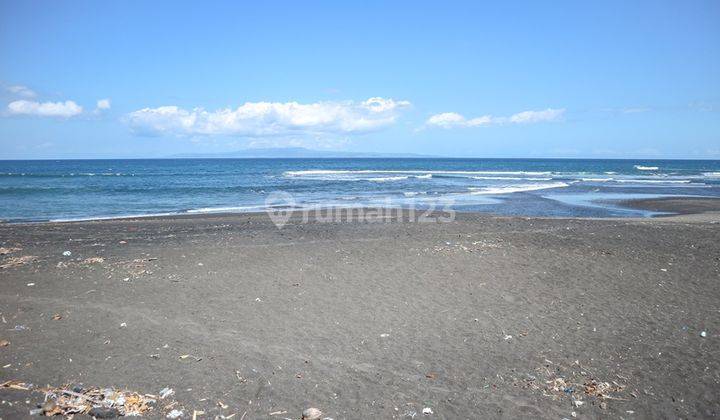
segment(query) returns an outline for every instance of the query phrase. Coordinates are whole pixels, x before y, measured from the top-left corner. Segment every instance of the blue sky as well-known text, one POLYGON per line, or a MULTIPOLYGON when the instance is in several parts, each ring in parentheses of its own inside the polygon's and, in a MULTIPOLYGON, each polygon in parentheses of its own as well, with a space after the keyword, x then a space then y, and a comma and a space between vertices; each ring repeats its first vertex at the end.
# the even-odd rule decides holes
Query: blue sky
POLYGON ((95 1, 47 2, 1 0, 0 15, 0 158, 123 157, 159 157, 182 153, 215 153, 251 147, 303 146, 308 148, 374 152, 403 152, 465 157, 720 158, 720 1, 493 2, 195 2, 95 1))

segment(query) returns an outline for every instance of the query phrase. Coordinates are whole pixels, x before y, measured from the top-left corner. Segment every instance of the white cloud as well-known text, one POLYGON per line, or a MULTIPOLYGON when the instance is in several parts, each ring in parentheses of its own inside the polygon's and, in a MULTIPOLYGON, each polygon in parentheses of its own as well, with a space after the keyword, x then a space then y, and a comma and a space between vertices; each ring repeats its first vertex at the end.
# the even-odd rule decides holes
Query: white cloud
POLYGON ((558 121, 563 115, 566 109, 555 109, 547 108, 549 109, 538 111, 526 111, 515 114, 510 117, 509 121, 513 123, 524 124, 530 123, 547 122, 558 121))
POLYGON ((13 85, 7 87, 6 90, 12 94, 20 97, 27 98, 33 98, 37 96, 35 92, 29 88, 25 86, 21 85, 13 85))
POLYGON ((8 112, 13 115, 24 115, 50 117, 60 117, 67 118, 79 115, 83 112, 83 108, 74 102, 69 100, 64 102, 40 102, 24 100, 19 100, 8 103, 8 112))
POLYGON ((166 106, 140 109, 126 115, 125 121, 135 133, 143 135, 173 135, 182 136, 205 135, 229 135, 254 137, 320 134, 344 134, 368 132, 387 127, 396 121, 399 110, 410 105, 410 102, 374 97, 362 102, 345 101, 339 102, 321 102, 305 104, 294 102, 283 103, 267 102, 248 102, 235 109, 228 108, 211 111, 200 108, 188 110, 175 106, 166 106))
POLYGON ((96 106, 98 110, 106 110, 111 108, 111 104, 110 99, 106 98, 107 99, 101 99, 97 101, 97 105, 96 106))
POLYGON ((434 126, 448 129, 459 127, 473 127, 493 125, 512 124, 525 124, 556 121, 561 120, 566 109, 549 109, 537 111, 525 111, 514 114, 508 117, 495 117, 491 115, 486 115, 469 119, 460 114, 452 112, 437 114, 430 117, 425 124, 427 126, 434 126))

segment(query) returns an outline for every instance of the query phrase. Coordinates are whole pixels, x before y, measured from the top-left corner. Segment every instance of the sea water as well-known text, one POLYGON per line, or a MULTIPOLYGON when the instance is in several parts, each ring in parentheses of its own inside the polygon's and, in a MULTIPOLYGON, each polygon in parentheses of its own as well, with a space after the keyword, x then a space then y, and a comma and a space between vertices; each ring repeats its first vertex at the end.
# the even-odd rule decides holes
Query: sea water
POLYGON ((683 196, 720 197, 720 161, 700 160, 622 160, 518 159, 200 159, 0 161, 0 219, 9 222, 96 219, 145 215, 261 211, 268 209, 268 198, 279 191, 288 194, 295 208, 326 207, 392 206, 426 208, 450 208, 460 211, 476 211, 507 215, 592 217, 634 217, 653 216, 651 212, 624 208, 619 203, 626 199, 683 196))

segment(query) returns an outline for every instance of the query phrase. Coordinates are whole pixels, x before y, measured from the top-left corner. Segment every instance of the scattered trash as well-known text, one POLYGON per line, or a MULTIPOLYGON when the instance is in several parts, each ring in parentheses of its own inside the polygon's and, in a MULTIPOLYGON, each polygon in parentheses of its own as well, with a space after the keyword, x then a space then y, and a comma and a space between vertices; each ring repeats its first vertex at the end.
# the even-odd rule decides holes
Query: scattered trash
POLYGON ((162 399, 166 399, 165 398, 174 394, 174 390, 170 388, 166 387, 167 388, 163 388, 159 393, 159 397, 162 399))
POLYGON ((22 390, 26 391, 31 390, 33 386, 34 385, 15 380, 10 380, 0 384, 0 388, 8 388, 18 390, 22 390))
POLYGON ((504 337, 504 341, 505 339, 506 341, 511 339, 514 337, 511 335, 505 335, 504 337))
POLYGON ((423 407, 422 414, 425 415, 431 415, 433 414, 433 410, 429 407, 425 407, 424 409, 423 407))
POLYGON ((302 420, 319 420, 322 418, 322 414, 323 414, 320 409, 310 407, 312 408, 310 408, 305 409, 302 413, 302 420))
POLYGON ((72 254, 72 252, 70 251, 65 251, 61 254, 64 256, 71 256, 72 254))
POLYGON ((198 357, 188 354, 183 354, 185 355, 180 355, 179 358, 180 360, 184 360, 189 358, 193 358, 194 360, 198 362, 202 360, 202 358, 198 357))
POLYGON ((81 264, 87 265, 96 264, 101 264, 104 262, 104 258, 100 257, 89 257, 82 261, 81 264))
POLYGON ((124 322, 120 324, 121 329, 122 327, 126 327, 127 325, 128 324, 124 322))
MULTIPOLYGON (((569 367, 563 366, 546 359, 544 366, 536 369, 538 376, 542 375, 547 379, 539 382, 534 375, 528 375, 518 383, 519 386, 537 390, 546 396, 555 399, 569 398, 573 408, 578 408, 588 403, 594 405, 598 404, 602 410, 606 409, 610 400, 629 401, 620 394, 627 391, 625 386, 613 381, 608 382, 599 380, 591 370, 585 367, 577 360, 569 367)), ((620 375, 615 376, 624 380, 629 379, 620 375)))
POLYGON ((182 410, 172 409, 166 416, 166 418, 172 419, 181 418, 184 414, 182 410))
POLYGON ((58 313, 57 313, 53 315, 52 319, 55 320, 60 320, 62 319, 62 315, 58 313))
POLYGON ((285 410, 281 411, 277 411, 269 413, 270 416, 285 414, 288 412, 285 410))
POLYGON ((35 283, 33 282, 31 282, 26 284, 28 285, 26 286, 30 287, 35 286, 35 283))
POLYGON ((72 386, 68 385, 61 387, 50 387, 34 390, 32 385, 17 381, 8 381, 0 384, 0 388, 7 388, 24 391, 34 391, 44 393, 44 403, 36 409, 30 411, 30 415, 39 415, 52 416, 57 415, 71 417, 77 414, 85 414, 97 418, 112 418, 120 416, 140 416, 150 410, 155 402, 155 397, 150 395, 143 395, 133 392, 116 390, 109 388, 104 389, 96 388, 84 388, 78 385, 72 386))
POLYGON ((707 336, 707 332, 706 331, 702 331, 700 334, 701 337, 704 338, 707 336))
POLYGON ((229 406, 225 404, 221 401, 218 401, 217 405, 223 409, 227 409, 229 406))
POLYGON ((11 343, 7 340, 3 340, 5 339, 1 340, 0 341, 0 347, 6 347, 11 343))
POLYGON ((390 336, 391 335, 387 333, 384 333, 380 334, 381 339, 382 338, 385 338, 390 336))
POLYGON ((23 331, 29 329, 25 326, 23 325, 16 325, 15 327, 10 330, 19 331, 23 331))
POLYGON ((38 256, 34 256, 26 255, 28 256, 14 257, 7 258, 3 264, 0 264, 0 269, 15 267, 27 264, 34 261, 38 259, 38 256))
POLYGON ((22 248, 16 247, 7 248, 5 247, 0 247, 0 255, 6 255, 12 253, 16 251, 22 250, 22 248))

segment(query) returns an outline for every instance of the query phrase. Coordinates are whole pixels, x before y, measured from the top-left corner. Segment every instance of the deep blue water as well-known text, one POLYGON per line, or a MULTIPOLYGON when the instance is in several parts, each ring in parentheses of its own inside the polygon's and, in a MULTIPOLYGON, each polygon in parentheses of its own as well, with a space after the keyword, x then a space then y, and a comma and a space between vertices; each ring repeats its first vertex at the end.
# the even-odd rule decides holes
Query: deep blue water
POLYGON ((450 206, 458 210, 486 211, 500 214, 595 217, 626 217, 649 216, 647 212, 624 209, 612 203, 625 198, 664 196, 720 196, 720 161, 640 160, 473 159, 168 159, 164 160, 112 160, 0 161, 0 219, 7 221, 38 221, 114 217, 157 214, 264 210, 268 196, 274 192, 283 191, 291 194, 295 205, 302 207, 320 206, 415 205, 419 207, 450 206))

